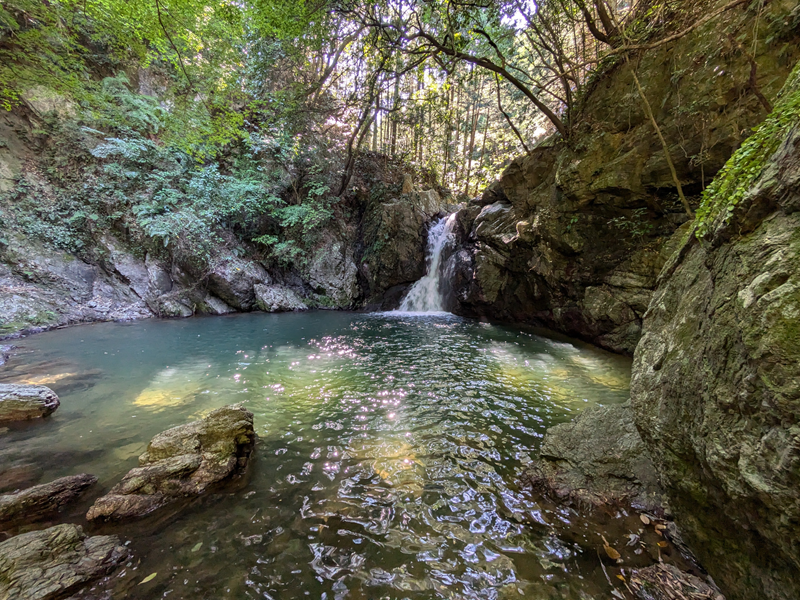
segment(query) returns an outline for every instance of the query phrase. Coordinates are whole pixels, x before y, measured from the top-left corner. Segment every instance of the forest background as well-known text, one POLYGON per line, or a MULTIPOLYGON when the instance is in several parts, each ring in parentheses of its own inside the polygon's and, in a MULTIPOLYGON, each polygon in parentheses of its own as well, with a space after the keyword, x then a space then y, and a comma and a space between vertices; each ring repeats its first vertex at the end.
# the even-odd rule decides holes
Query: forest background
MULTIPOLYGON (((11 0, 0 3, 0 102, 5 110, 51 110, 36 122, 43 160, 38 177, 28 171, 11 191, 0 218, 5 229, 38 236, 62 249, 79 253, 99 231, 118 229, 145 248, 159 246, 203 267, 225 229, 285 266, 302 266, 307 245, 342 209, 361 152, 411 173, 457 199, 477 195, 515 157, 550 136, 567 145, 592 124, 582 118, 582 100, 604 74, 623 62, 636 62, 638 53, 673 40, 727 11, 740 6, 757 14, 764 3, 735 0, 726 4, 669 0, 453 0, 438 2, 419 0, 306 0, 191 1, 187 0, 11 0)), ((716 53, 756 54, 734 37, 716 53)), ((754 60, 751 85, 768 112, 770 103, 759 91, 754 60)), ((690 160, 702 166, 703 151, 690 160)))

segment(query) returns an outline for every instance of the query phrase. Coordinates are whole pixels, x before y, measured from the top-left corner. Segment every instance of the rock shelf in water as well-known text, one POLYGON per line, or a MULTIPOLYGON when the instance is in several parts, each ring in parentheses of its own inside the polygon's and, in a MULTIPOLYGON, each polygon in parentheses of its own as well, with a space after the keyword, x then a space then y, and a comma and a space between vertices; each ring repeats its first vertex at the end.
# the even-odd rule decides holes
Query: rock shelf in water
POLYGON ((59 398, 50 388, 40 385, 6 384, 0 384, 0 423, 29 420, 48 416, 56 410, 60 404, 59 398))
POLYGON ((133 469, 106 495, 98 499, 87 513, 87 520, 101 519, 116 520, 144 516, 181 498, 200 495, 211 486, 228 478, 244 469, 250 456, 255 438, 252 413, 240 405, 219 408, 201 420, 172 428, 155 436, 139 459, 139 467, 133 469))
POLYGON ((0 543, 0 598, 30 598, 38 600, 53 600, 62 597, 80 586, 109 572, 129 556, 128 550, 120 544, 117 536, 99 536, 87 537, 80 526, 72 524, 62 524, 43 530, 21 534, 0 543))
POLYGON ((22 520, 29 522, 37 521, 48 517, 58 512, 60 508, 76 499, 89 487, 96 483, 97 478, 88 474, 81 474, 60 478, 48 483, 34 486, 12 494, 0 495, 0 523, 4 523, 22 520))

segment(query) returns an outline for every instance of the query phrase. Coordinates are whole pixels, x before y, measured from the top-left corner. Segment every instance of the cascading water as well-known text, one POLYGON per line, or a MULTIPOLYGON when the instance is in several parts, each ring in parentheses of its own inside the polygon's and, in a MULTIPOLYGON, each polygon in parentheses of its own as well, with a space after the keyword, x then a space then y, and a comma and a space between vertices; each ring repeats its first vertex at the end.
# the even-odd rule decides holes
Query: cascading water
POLYGON ((443 251, 455 222, 455 212, 437 222, 428 233, 427 254, 428 270, 424 276, 413 285, 399 307, 401 312, 440 312, 445 311, 441 277, 442 257, 443 251))

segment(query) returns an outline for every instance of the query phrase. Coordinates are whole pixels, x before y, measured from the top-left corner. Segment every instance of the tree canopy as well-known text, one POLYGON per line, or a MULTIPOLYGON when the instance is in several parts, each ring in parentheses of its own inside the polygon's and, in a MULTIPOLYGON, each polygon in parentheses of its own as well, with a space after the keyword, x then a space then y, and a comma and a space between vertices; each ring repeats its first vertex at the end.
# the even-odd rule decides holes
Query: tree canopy
POLYGON ((415 167, 435 173, 443 185, 470 194, 496 176, 509 156, 528 149, 546 134, 555 133, 568 140, 575 126, 581 98, 598 65, 635 57, 636 50, 681 35, 681 30, 745 2, 736 0, 709 12, 699 2, 694 8, 664 0, 399 0, 250 0, 235 2, 223 0, 7 0, 0 3, 0 105, 11 110, 42 86, 70 96, 95 123, 111 130, 127 128, 177 146, 202 161, 239 143, 278 144, 288 156, 314 144, 341 154, 342 173, 336 194, 346 192, 358 150, 369 149, 408 161, 415 167), (126 107, 120 107, 124 89, 129 90, 126 107))

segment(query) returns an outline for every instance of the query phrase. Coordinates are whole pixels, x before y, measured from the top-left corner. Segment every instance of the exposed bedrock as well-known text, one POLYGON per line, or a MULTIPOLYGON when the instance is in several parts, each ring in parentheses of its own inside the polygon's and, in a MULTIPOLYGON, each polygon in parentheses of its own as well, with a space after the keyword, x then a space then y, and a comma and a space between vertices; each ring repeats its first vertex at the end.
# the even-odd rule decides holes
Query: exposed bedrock
POLYGON ((375 308, 392 309, 397 308, 407 288, 426 274, 426 263, 427 230, 435 219, 448 208, 448 198, 443 198, 436 190, 415 191, 407 184, 402 193, 368 202, 363 221, 363 247, 360 260, 359 277, 362 284, 365 301, 375 308))
POLYGON ((61 508, 79 498, 88 488, 96 483, 97 478, 87 473, 59 478, 49 483, 37 485, 11 494, 0 495, 0 524, 22 521, 33 522, 49 518, 57 514, 61 508))
MULTIPOLYGON (((218 315, 255 310, 297 310, 303 307, 356 308, 369 304, 378 308, 386 297, 389 305, 396 306, 406 287, 424 275, 427 230, 433 220, 448 209, 448 200, 433 189, 418 192, 402 170, 387 167, 367 153, 362 157, 347 204, 347 214, 331 219, 307 253, 302 267, 286 268, 258 253, 255 248, 224 234, 202 268, 173 259, 167 253, 144 249, 116 232, 104 232, 81 256, 49 246, 36 238, 11 231, 0 249, 0 338, 82 322, 128 320, 152 317, 186 317, 196 314, 218 315)), ((27 161, 36 161, 33 151, 27 161)), ((0 350, 0 365, 4 355, 0 350)))
POLYGON ((0 423, 30 420, 49 416, 59 407, 60 403, 58 396, 49 387, 38 385, 12 384, 0 384, 0 423))
POLYGON ((129 553, 116 536, 86 536, 81 527, 71 524, 61 524, 48 529, 21 534, 0 543, 0 598, 12 600, 55 600, 75 591, 84 584, 107 574, 127 558, 129 553))
POLYGON ((800 598, 800 327, 800 75, 797 68, 772 116, 753 138, 762 144, 736 154, 730 164, 733 183, 716 198, 716 213, 707 214, 699 236, 689 235, 665 267, 644 320, 644 334, 635 354, 632 383, 632 401, 636 423, 656 465, 677 520, 695 553, 731 600, 800 598), (771 148, 774 143, 778 150, 760 158, 761 148, 771 148), (751 184, 748 176, 762 172, 751 184))
POLYGON ((521 484, 533 493, 542 511, 534 527, 548 526, 555 531, 560 539, 610 559, 613 567, 622 566, 621 572, 612 574, 624 580, 627 590, 639 600, 725 600, 712 580, 708 578, 672 520, 668 501, 658 481, 656 468, 635 425, 630 402, 622 405, 598 406, 584 410, 572 422, 555 425, 546 432, 539 455, 528 465, 521 477, 521 484))
POLYGON ((666 500, 656 478, 655 468, 635 426, 630 403, 586 409, 573 422, 556 425, 548 430, 543 440, 539 457, 531 463, 522 477, 525 485, 559 503, 570 505, 582 510, 590 510, 606 506, 631 506, 635 509, 659 515, 665 514, 666 500))
MULTIPOLYGON (((446 265, 452 284, 451 307, 460 314, 536 324, 571 334, 611 350, 631 354, 641 336, 641 326, 658 274, 682 236, 678 229, 688 219, 679 201, 662 148, 644 112, 632 78, 632 64, 621 63, 598 78, 588 90, 574 121, 579 124, 569 143, 552 138, 511 163, 499 179, 459 213, 459 240, 446 265)), ((754 126, 763 120, 767 112, 749 86, 750 62, 739 52, 719 52, 730 35, 751 36, 752 17, 747 11, 731 13, 673 42, 642 54, 636 71, 667 143, 685 192, 696 208, 700 190, 722 166, 754 126)), ((798 46, 778 52, 760 38, 756 58, 762 93, 774 99, 798 55, 798 46)), ((774 1, 766 5, 772 34, 797 40, 797 33, 780 30, 794 4, 774 1)))
POLYGON ((234 405, 214 410, 201 420, 172 428, 155 436, 139 459, 139 467, 133 469, 105 495, 98 499, 86 514, 89 520, 103 519, 114 520, 141 517, 177 500, 200 495, 213 486, 243 471, 247 465, 254 443, 253 414, 242 406, 234 405))
POLYGON ((254 287, 256 295, 256 303, 259 309, 268 312, 278 312, 307 310, 307 306, 299 296, 299 295, 290 288, 280 285, 257 285, 254 287))

